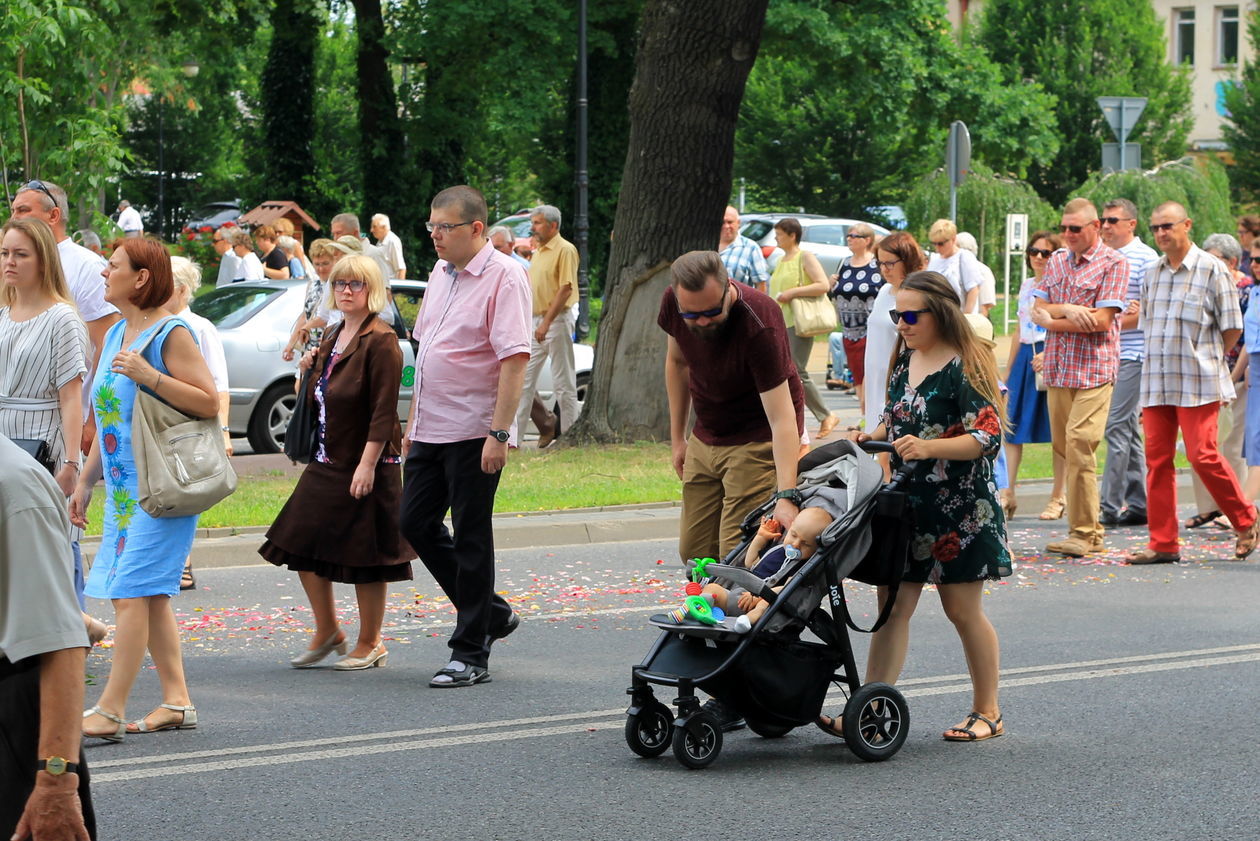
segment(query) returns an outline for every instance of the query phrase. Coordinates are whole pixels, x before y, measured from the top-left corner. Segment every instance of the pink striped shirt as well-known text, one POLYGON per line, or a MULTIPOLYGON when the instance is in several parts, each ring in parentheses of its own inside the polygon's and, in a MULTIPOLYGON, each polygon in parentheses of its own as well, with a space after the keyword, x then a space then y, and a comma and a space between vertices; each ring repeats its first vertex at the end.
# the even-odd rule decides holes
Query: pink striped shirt
MULTIPOLYGON (((532 294, 527 274, 515 260, 495 250, 488 241, 461 272, 445 260, 439 260, 433 269, 412 336, 420 343, 416 354, 415 417, 407 435, 410 440, 431 443, 450 443, 484 437, 491 431, 502 359, 530 351, 532 334, 532 294)), ((516 443, 515 421, 509 429, 511 443, 516 443)))

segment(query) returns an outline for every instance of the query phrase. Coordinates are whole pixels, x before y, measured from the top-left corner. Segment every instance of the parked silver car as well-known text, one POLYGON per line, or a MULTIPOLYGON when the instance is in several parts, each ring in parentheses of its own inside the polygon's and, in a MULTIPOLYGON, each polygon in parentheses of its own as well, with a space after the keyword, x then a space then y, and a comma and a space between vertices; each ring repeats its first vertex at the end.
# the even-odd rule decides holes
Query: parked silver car
MULTIPOLYGON (((769 268, 773 269, 784 252, 777 248, 774 233, 774 225, 781 219, 788 217, 796 218, 802 226, 801 248, 816 254, 827 277, 836 273, 841 262, 852 254, 847 242, 848 229, 862 220, 824 217, 813 214, 768 213, 764 214, 748 214, 741 216, 741 233, 761 246, 769 268)), ((890 232, 882 226, 867 222, 877 236, 885 236, 890 232)))
MULTIPOLYGON (((191 304, 192 310, 215 324, 223 344, 228 368, 230 395, 229 426, 234 437, 246 436, 254 453, 273 453, 281 451, 288 422, 295 404, 296 361, 286 362, 280 357, 303 303, 306 288, 303 280, 269 280, 236 283, 199 296, 191 304)), ((401 325, 402 321, 392 301, 382 316, 396 326, 404 359, 404 365, 398 405, 400 417, 405 420, 409 411, 415 368, 414 350, 401 325)))
MULTIPOLYGON (((424 292, 427 287, 427 280, 391 280, 391 291, 395 307, 399 312, 409 337, 423 299, 424 292)), ((574 355, 578 403, 580 408, 584 402, 592 371, 594 350, 591 346, 578 343, 574 345, 574 355)), ((539 377, 538 394, 545 404, 553 402, 553 389, 550 366, 545 365, 539 377)), ((553 411, 557 411, 559 406, 553 406, 553 411)))

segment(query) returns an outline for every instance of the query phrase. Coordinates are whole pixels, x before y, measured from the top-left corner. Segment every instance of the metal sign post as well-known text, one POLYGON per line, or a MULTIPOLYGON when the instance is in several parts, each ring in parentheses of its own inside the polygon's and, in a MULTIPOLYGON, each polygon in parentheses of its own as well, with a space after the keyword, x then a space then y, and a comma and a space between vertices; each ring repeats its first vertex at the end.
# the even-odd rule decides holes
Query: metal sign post
MULTIPOLYGON (((1128 161, 1131 156, 1131 147, 1126 146, 1129 135, 1146 107, 1148 100, 1144 97, 1120 97, 1102 96, 1096 100, 1103 114, 1119 143, 1119 153, 1118 170, 1129 169, 1128 161)), ((1140 157, 1133 162, 1132 168, 1140 168, 1140 157)))
POLYGON ((946 155, 946 164, 950 185, 950 220, 957 222, 957 187, 963 183, 970 166, 971 143, 968 129, 962 121, 956 121, 951 124, 946 155))

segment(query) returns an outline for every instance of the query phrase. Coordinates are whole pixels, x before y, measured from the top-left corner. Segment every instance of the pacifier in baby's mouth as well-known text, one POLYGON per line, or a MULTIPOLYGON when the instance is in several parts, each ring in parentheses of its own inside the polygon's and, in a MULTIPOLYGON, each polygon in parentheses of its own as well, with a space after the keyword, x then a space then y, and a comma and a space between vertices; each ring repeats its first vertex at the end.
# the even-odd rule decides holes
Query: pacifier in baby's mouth
POLYGON ((798 560, 802 557, 802 553, 799 547, 789 544, 784 544, 784 550, 785 556, 788 561, 794 561, 798 560))

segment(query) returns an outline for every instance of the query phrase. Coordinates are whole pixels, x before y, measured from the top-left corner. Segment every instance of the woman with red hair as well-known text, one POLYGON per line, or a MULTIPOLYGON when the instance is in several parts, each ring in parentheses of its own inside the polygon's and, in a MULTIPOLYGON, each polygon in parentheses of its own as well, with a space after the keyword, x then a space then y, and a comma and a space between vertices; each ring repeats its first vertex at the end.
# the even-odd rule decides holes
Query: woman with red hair
POLYGON ((88 596, 112 600, 117 616, 111 673, 98 703, 84 713, 84 736, 120 742, 125 734, 196 727, 198 719, 185 683, 178 629, 169 598, 178 592, 184 561, 191 547, 197 516, 154 518, 140 508, 131 432, 134 401, 141 388, 182 412, 202 419, 216 416, 219 402, 214 381, 187 324, 164 309, 173 292, 172 262, 164 246, 153 239, 125 239, 113 253, 105 270, 105 300, 115 306, 124 318, 106 333, 91 397, 99 434, 71 500, 70 515, 72 523, 84 528, 93 486, 103 475, 107 488, 102 541, 84 591, 88 596), (128 725, 125 720, 126 702, 147 650, 151 653, 162 687, 162 703, 145 717, 128 725))

